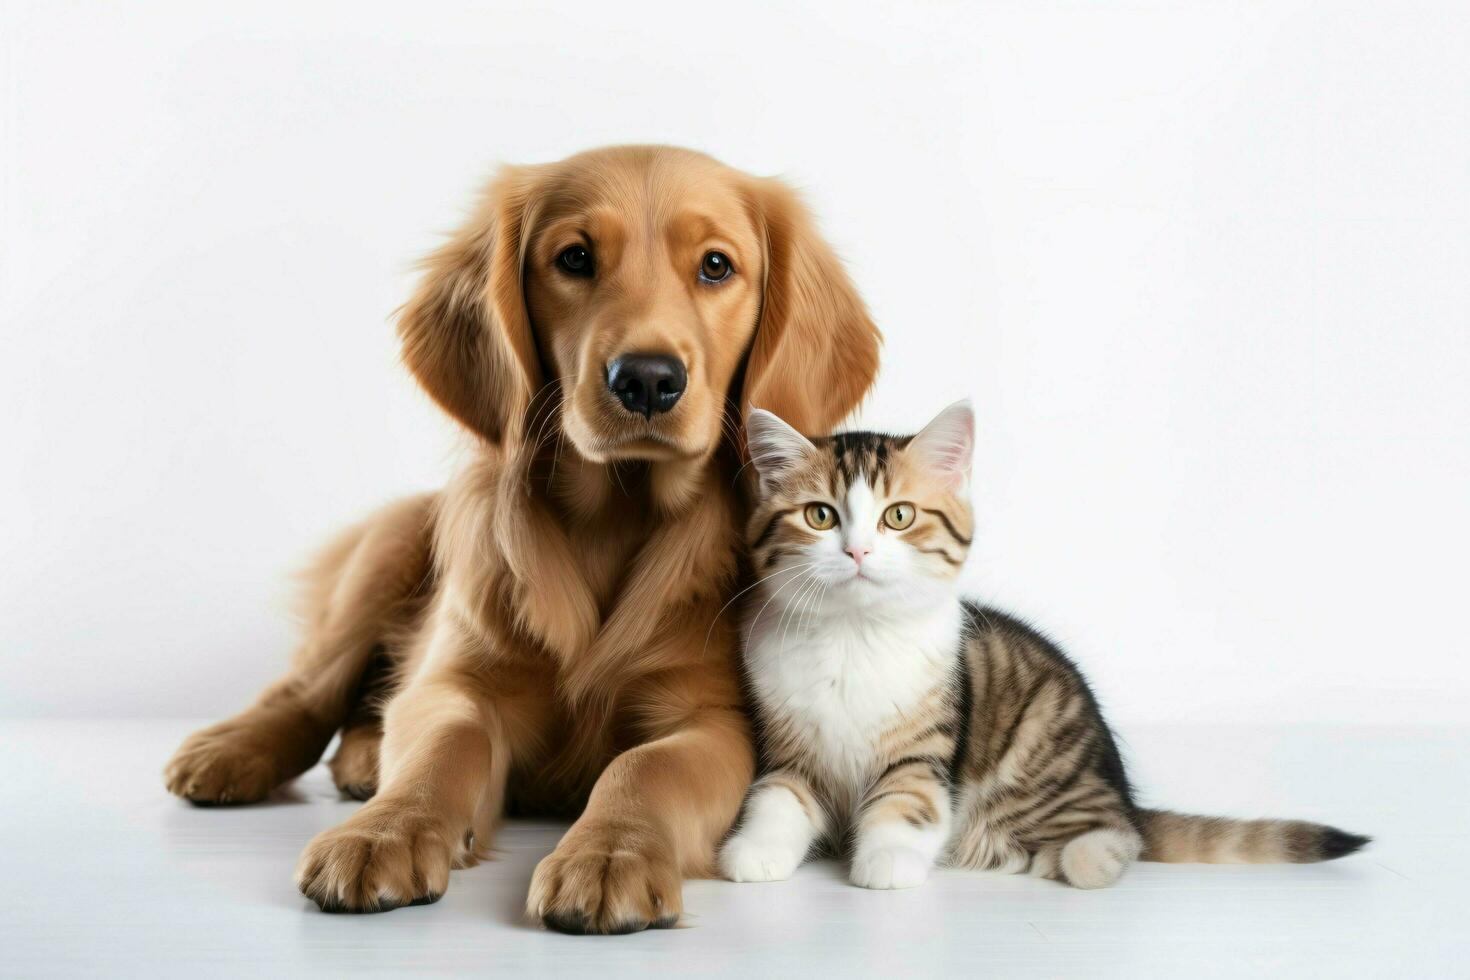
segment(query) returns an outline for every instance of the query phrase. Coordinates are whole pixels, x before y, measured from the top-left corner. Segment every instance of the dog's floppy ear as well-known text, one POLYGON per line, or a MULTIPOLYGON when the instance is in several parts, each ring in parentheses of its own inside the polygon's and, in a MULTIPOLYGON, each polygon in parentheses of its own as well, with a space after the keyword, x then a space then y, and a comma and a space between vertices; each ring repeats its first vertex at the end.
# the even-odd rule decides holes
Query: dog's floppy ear
POLYGON ((529 322, 522 287, 523 246, 540 179, 530 168, 504 168, 492 182, 469 220, 423 262, 424 276, 414 295, 400 311, 397 327, 405 363, 434 400, 469 429, 487 441, 498 442, 521 424, 530 396, 541 387, 539 358, 529 322))
POLYGON ((765 179, 751 181, 751 204, 766 239, 766 277, 760 323, 748 358, 742 395, 742 413, 753 405, 774 412, 797 430, 808 435, 825 435, 856 407, 875 379, 881 336, 835 253, 816 231, 811 216, 796 194, 779 180, 765 179))

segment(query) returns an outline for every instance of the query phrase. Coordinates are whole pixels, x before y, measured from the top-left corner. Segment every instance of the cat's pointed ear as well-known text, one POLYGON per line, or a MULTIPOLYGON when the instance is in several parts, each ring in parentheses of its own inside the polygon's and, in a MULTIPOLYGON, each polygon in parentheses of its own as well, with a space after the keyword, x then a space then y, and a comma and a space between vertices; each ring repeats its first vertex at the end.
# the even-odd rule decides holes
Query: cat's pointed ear
POLYGON ((746 439, 748 455, 757 474, 762 492, 766 492, 785 475, 816 452, 816 447, 804 436, 772 412, 753 407, 749 412, 746 423, 746 439))
POLYGON ((911 440, 908 448, 926 471, 937 475, 951 491, 962 493, 967 490, 970 476, 974 438, 974 413, 968 400, 962 400, 945 408, 911 440))

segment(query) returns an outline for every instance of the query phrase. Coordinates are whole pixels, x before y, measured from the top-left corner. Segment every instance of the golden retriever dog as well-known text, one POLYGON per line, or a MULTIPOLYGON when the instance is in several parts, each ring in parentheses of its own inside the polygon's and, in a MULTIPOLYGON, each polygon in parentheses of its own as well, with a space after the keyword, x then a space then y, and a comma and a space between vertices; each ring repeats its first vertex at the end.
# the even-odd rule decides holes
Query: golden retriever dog
POLYGON ((367 912, 436 900, 447 888, 450 870, 483 859, 503 812, 580 814, 532 879, 527 910, 550 928, 577 933, 618 933, 674 924, 682 913, 681 879, 707 874, 752 776, 754 753, 737 674, 732 602, 741 574, 743 410, 767 407, 804 432, 827 432, 855 408, 876 375, 879 335, 848 278, 795 195, 779 181, 751 177, 695 152, 663 147, 616 147, 584 153, 555 164, 504 168, 465 225, 425 262, 426 275, 397 322, 405 362, 429 395, 475 437, 475 454, 442 492, 397 502, 336 539, 313 565, 305 590, 305 637, 289 671, 241 714, 188 737, 165 770, 168 789, 200 805, 252 803, 315 764, 338 731, 342 742, 330 766, 339 789, 367 801, 349 820, 311 841, 297 866, 298 887, 325 910, 367 912))

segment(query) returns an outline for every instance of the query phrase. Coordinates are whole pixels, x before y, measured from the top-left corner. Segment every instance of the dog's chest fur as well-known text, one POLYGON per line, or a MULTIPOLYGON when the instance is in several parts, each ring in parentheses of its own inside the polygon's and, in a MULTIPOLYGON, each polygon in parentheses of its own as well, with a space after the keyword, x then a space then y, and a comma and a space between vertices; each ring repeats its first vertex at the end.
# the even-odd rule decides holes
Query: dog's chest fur
POLYGON ((616 477, 603 467, 585 463, 565 467, 571 472, 557 488, 553 497, 569 530, 569 538, 577 543, 571 555, 605 617, 616 599, 641 548, 654 528, 653 507, 644 484, 646 478, 637 473, 616 477))

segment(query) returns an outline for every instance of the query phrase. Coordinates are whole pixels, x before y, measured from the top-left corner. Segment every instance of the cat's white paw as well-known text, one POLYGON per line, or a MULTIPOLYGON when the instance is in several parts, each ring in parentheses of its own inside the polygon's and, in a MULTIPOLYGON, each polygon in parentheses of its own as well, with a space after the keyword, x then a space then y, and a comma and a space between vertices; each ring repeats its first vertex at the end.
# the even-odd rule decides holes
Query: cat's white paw
POLYGON ((930 859, 918 850, 901 846, 886 846, 872 849, 854 856, 849 876, 852 884, 871 889, 895 889, 915 887, 925 882, 931 865, 930 859))
POLYGON ((1077 888, 1089 889, 1106 887, 1116 882, 1127 868, 1139 855, 1143 843, 1136 834, 1105 828, 1084 833, 1066 843, 1060 854, 1060 869, 1067 882, 1077 888))
POLYGON ((755 840, 737 834, 727 842, 721 851, 719 861, 722 872, 730 881, 747 882, 779 881, 789 879, 800 863, 803 856, 792 848, 779 842, 755 840))

